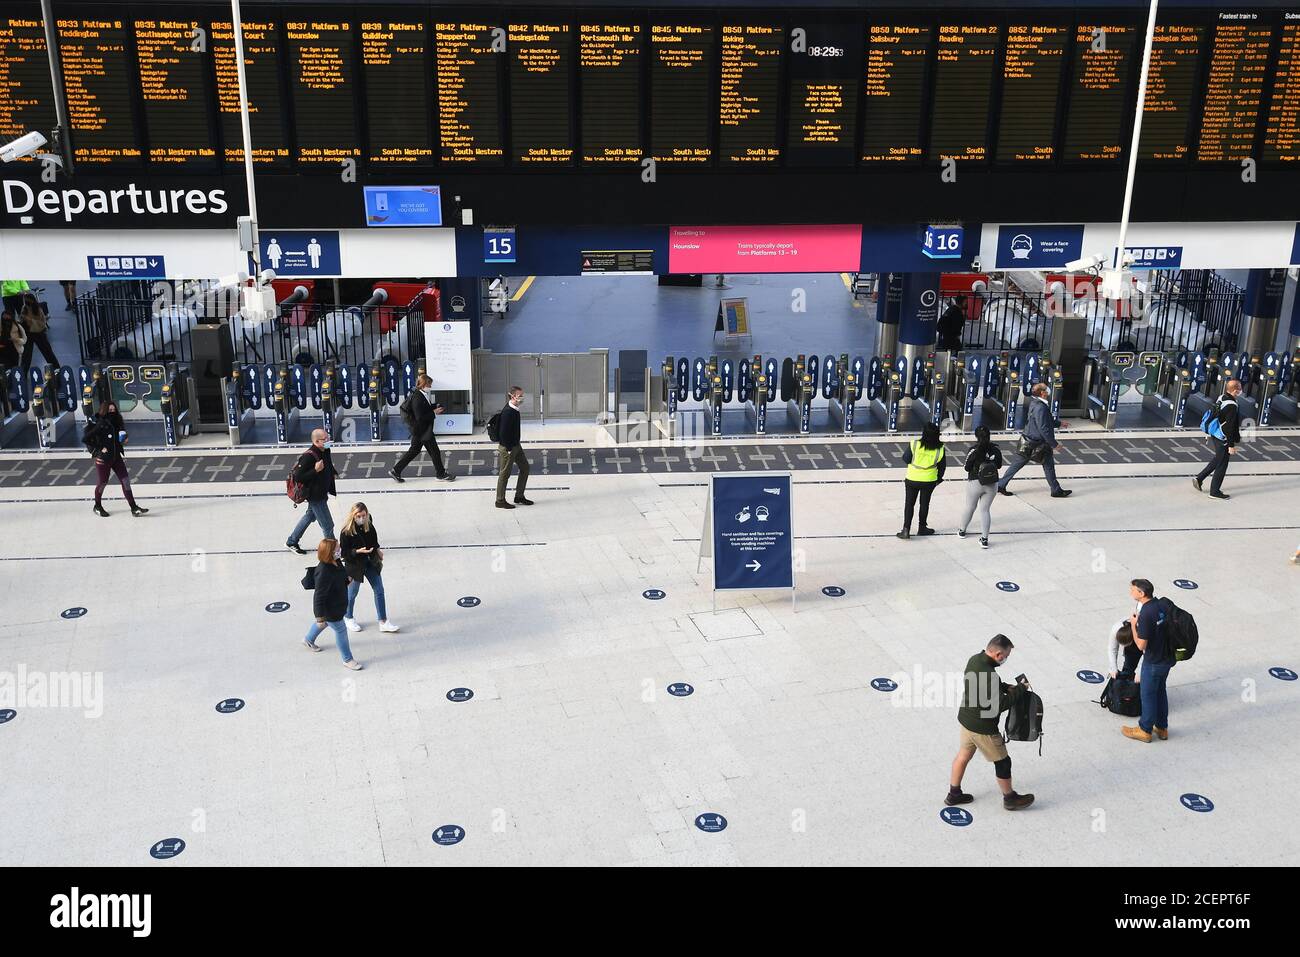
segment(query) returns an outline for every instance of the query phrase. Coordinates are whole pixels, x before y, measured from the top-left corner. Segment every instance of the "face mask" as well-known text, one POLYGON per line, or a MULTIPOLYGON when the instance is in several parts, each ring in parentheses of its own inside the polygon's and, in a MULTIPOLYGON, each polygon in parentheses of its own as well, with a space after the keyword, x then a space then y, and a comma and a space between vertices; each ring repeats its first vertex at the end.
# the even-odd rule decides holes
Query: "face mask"
POLYGON ((368 525, 369 520, 368 516, 357 516, 357 524, 363 527, 368 525))
POLYGON ((331 449, 333 445, 332 441, 327 440, 323 443, 322 447, 326 449, 331 449))
POLYGON ((336 548, 334 555, 334 560, 337 561, 341 559, 341 548, 336 548))

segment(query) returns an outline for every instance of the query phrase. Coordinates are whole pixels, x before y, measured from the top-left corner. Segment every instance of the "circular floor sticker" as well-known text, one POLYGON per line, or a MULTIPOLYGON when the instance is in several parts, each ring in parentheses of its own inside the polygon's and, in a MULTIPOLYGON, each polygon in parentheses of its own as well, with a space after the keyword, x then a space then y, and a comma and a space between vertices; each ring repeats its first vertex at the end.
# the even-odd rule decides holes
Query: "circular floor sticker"
POLYGON ((0 709, 0 724, 6 723, 12 720, 16 717, 16 710, 12 709, 0 709))
POLYGON ((693 694, 694 690, 693 686, 688 683, 682 682, 678 682, 668 685, 666 689, 669 694, 674 696, 683 697, 693 694))
MULTIPOLYGON (((1269 669, 1269 674, 1277 679, 1287 681, 1293 681, 1297 680, 1297 672, 1291 669, 1283 667, 1274 667, 1269 669)), ((0 717, 0 721, 2 721, 3 717, 0 717)))
POLYGON ((697 816, 695 820, 695 826, 702 831, 709 833, 715 833, 720 832, 726 829, 728 825, 727 819, 720 814, 713 812, 706 812, 697 816))
POLYGON ((457 601, 457 605, 463 608, 470 608, 479 605, 481 602, 479 598, 474 596, 466 596, 458 599, 457 601))
POLYGON ((1005 592, 1017 592, 1020 587, 1017 583, 1009 581, 1000 581, 995 584, 997 588, 1005 592))
POLYGON ((473 698, 474 693, 470 688, 455 688, 448 691, 446 696, 449 701, 457 703, 465 702, 473 698))
POLYGON ((661 600, 666 596, 666 592, 660 589, 648 589, 642 592, 643 598, 650 600, 661 600))
POLYGON ((1175 579, 1172 584, 1182 589, 1193 590, 1199 588, 1198 582, 1186 579, 1175 579))
POLYGON ((1185 807, 1191 810, 1204 813, 1212 811, 1215 808, 1213 802, 1205 796, 1193 793, 1186 793, 1180 796, 1180 803, 1185 807))
POLYGON ((281 601, 276 601, 267 604, 265 607, 265 611, 269 613, 281 613, 286 611, 291 607, 289 602, 281 601))
POLYGON ((150 849, 150 856, 159 860, 165 860, 173 858, 182 853, 186 845, 181 838, 170 838, 155 843, 150 849))
POLYGON ((842 597, 846 594, 845 589, 839 586, 824 586, 821 591, 824 595, 835 598, 842 597))
POLYGON ((84 607, 72 607, 61 611, 60 616, 64 619, 77 619, 86 615, 88 610, 84 607))
POLYGON ((973 817, 969 811, 959 807, 945 807, 940 812, 940 816, 942 820, 950 825, 958 827, 962 827, 970 825, 973 821, 973 817))
POLYGON ((870 686, 875 690, 882 692, 891 692, 898 689, 898 685, 894 680, 884 677, 879 677, 874 679, 870 682, 870 686))
POLYGON ((1090 670, 1081 670, 1076 673, 1077 678, 1082 681, 1091 684, 1097 684, 1102 683, 1105 679, 1103 675, 1097 672, 1090 670))
POLYGON ((218 713, 227 714, 236 712, 242 709, 245 705, 245 700, 237 698, 226 698, 216 704, 215 709, 218 713))
POLYGON ((432 834, 432 839, 434 843, 442 846, 450 846, 460 843, 463 839, 465 835, 465 831, 460 825, 443 825, 436 829, 432 834))

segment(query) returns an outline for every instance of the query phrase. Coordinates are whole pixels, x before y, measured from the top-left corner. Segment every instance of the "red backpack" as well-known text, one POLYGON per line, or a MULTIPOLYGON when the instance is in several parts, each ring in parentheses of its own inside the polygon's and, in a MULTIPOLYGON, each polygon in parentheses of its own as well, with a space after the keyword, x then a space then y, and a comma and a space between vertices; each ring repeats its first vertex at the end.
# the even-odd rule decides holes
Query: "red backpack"
MULTIPOLYGON (((296 462, 286 479, 286 493, 293 503, 294 507, 307 501, 306 486, 300 481, 296 477, 298 463, 296 462)), ((308 452, 319 460, 313 447, 308 452)))

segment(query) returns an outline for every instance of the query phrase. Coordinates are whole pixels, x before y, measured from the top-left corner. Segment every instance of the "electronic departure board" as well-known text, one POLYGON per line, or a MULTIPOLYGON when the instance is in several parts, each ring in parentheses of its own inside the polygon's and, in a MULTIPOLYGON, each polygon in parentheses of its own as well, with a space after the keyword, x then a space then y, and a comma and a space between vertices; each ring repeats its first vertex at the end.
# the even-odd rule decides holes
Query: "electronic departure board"
POLYGON ((1191 107, 1200 60, 1204 27, 1192 25, 1158 25, 1154 36, 1140 141, 1139 159, 1168 160, 1185 158, 1188 152, 1191 107))
POLYGON ((650 138, 651 154, 657 162, 709 163, 712 159, 711 130, 713 94, 714 28, 710 25, 656 24, 650 27, 650 138))
POLYGON ((1280 29, 1280 40, 1273 75, 1273 89, 1265 131, 1263 158, 1267 161, 1293 163, 1300 162, 1300 12, 1294 13, 1283 13, 1284 20, 1280 29))
POLYGON ((999 26, 991 24, 940 25, 938 33, 935 88, 931 119, 930 159, 984 160, 988 158, 988 125, 991 93, 999 36, 999 26))
POLYGON ((501 164, 504 158, 501 124, 500 76, 502 56, 492 51, 492 32, 500 27, 481 22, 440 22, 435 25, 436 75, 441 159, 446 162, 491 165, 501 164))
POLYGON ((55 115, 42 21, 38 18, 14 17, 0 17, 0 141, 8 142, 31 131, 38 131, 47 136, 55 124, 55 115))
POLYGON ((512 155, 515 162, 527 165, 567 165, 572 163, 574 153, 573 132, 570 106, 573 68, 572 34, 566 22, 510 24, 508 32, 511 102, 510 122, 512 155))
POLYGON ((638 162, 642 157, 641 129, 641 27, 628 21, 622 24, 584 23, 579 26, 579 60, 581 97, 582 158, 585 163, 638 162))
POLYGON ((933 31, 930 26, 896 23, 870 25, 867 42, 865 93, 865 116, 861 159, 865 162, 919 162, 922 158, 922 109, 928 74, 933 31))
POLYGON ((368 126, 368 161, 374 164, 414 164, 431 162, 433 154, 429 132, 427 80, 429 73, 425 24, 420 19, 395 17, 361 22, 361 51, 366 94, 366 115, 368 126))
POLYGON ((335 164, 359 157, 353 74, 354 47, 351 26, 347 21, 291 21, 286 23, 287 57, 294 105, 297 161, 304 165, 335 164))
POLYGON ((1258 13, 1220 13, 1214 34, 1209 71, 1201 113, 1201 132, 1196 155, 1200 162, 1238 161, 1253 156, 1273 35, 1271 26, 1261 22, 1258 13))
POLYGON ((194 47, 201 28, 197 21, 159 19, 134 21, 134 30, 138 69, 151 162, 166 165, 212 164, 217 157, 211 128, 205 46, 194 47))
POLYGON ((1037 162, 1055 159, 1055 135, 1060 95, 1060 81, 1070 29, 1064 25, 1014 25, 1008 25, 1002 73, 1002 95, 996 159, 1001 162, 1037 162))
POLYGON ((130 90, 130 77, 133 67, 127 52, 128 34, 123 21, 113 19, 76 18, 58 20, 60 56, 64 78, 66 102, 72 133, 74 163, 95 164, 139 161, 142 155, 134 124, 130 90))
POLYGON ((857 97, 860 82, 861 32, 842 24, 805 24, 803 49, 792 48, 789 57, 787 155, 792 165, 852 165, 855 159, 856 141, 857 97))
POLYGON ((1065 125, 1063 159, 1068 162, 1116 161, 1123 153, 1127 120, 1132 114, 1130 80, 1139 30, 1133 25, 1106 23, 1079 24, 1075 29, 1074 69, 1065 125))
POLYGON ((783 30, 775 24, 722 25, 721 40, 721 73, 718 114, 720 128, 719 150, 723 164, 773 164, 780 158, 777 114, 780 98, 780 72, 783 30))
MULTIPOLYGON (((250 127, 255 165, 288 165, 289 153, 285 135, 280 80, 280 61, 276 23, 244 21, 242 25, 250 127)), ((227 162, 242 164, 244 159, 237 66, 232 21, 213 21, 210 27, 224 157, 227 162)))

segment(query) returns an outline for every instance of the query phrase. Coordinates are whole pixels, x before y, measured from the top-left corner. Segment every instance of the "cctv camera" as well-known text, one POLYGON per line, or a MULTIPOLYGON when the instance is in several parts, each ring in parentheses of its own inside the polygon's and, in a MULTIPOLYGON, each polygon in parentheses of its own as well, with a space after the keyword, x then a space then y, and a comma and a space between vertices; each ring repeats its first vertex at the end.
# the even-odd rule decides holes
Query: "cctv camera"
POLYGON ((981 266, 981 260, 977 257, 972 257, 970 264, 971 271, 977 273, 982 271, 981 266))
POLYGON ((1105 257, 1100 254, 1073 261, 1066 264, 1065 269, 1069 272, 1083 272, 1097 269, 1104 263, 1105 257))
POLYGON ((0 160, 7 163, 33 155, 48 142, 45 136, 38 132, 32 131, 0 147, 0 160))

